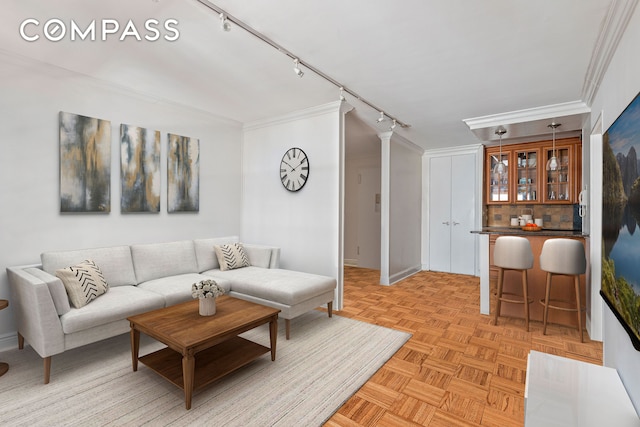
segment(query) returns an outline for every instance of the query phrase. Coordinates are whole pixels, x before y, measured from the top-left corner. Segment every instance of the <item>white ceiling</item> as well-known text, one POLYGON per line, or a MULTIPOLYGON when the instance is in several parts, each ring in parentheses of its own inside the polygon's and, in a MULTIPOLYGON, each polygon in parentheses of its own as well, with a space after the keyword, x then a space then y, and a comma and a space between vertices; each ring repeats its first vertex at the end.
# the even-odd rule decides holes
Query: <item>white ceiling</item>
MULTIPOLYGON (((611 0, 345 0, 213 0, 216 5, 268 37, 291 52, 411 127, 397 132, 426 149, 480 143, 463 119, 583 100, 585 76, 611 0)), ((82 73, 153 97, 198 108, 242 123, 260 120, 338 100, 338 89, 307 70, 303 79, 294 75, 292 59, 235 26, 230 32, 221 32, 218 16, 196 0, 3 0, 0 21, 0 53, 32 58, 82 73), (123 25, 131 18, 144 35, 144 21, 149 18, 179 20, 180 39, 174 41, 139 42, 130 37, 123 42, 112 36, 106 41, 47 41, 26 42, 19 37, 18 27, 25 18, 37 18, 42 24, 53 17, 87 26, 91 20, 116 19, 123 25)), ((374 125, 379 113, 347 95, 361 120, 374 125)))

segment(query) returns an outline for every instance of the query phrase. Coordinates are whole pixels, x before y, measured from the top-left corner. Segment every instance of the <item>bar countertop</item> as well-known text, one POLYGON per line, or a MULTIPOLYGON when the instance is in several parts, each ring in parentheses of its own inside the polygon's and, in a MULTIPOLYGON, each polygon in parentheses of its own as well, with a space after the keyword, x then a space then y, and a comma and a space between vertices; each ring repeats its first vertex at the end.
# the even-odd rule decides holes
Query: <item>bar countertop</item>
POLYGON ((519 226, 512 227, 484 227, 480 230, 474 230, 470 233, 483 234, 515 235, 522 236, 568 237, 589 237, 588 233, 584 233, 580 230, 570 230, 548 229, 542 228, 542 230, 536 231, 525 231, 519 226))

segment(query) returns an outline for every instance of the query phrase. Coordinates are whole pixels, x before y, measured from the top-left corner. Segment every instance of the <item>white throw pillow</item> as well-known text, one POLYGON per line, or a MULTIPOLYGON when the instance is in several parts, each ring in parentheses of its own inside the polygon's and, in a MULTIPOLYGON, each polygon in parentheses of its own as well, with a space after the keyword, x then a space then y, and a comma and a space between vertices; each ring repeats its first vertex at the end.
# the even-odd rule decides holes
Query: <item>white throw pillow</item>
POLYGON ((109 287, 99 267, 91 260, 86 260, 76 265, 62 269, 56 270, 56 276, 61 279, 72 305, 76 308, 81 308, 99 296, 107 292, 109 287))
POLYGON ((250 266, 251 264, 242 244, 238 243, 230 243, 232 244, 219 245, 215 245, 214 248, 220 266, 220 270, 223 271, 235 269, 250 266))

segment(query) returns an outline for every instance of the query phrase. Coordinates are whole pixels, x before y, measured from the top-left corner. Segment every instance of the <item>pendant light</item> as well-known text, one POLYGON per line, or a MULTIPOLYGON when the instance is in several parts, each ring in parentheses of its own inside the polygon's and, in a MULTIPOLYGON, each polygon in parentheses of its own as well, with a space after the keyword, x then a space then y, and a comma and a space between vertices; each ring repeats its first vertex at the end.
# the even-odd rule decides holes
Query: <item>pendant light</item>
POLYGON ((552 129, 553 139, 552 153, 552 157, 548 161, 546 166, 547 170, 554 171, 558 170, 559 165, 558 162, 556 155, 555 144, 555 138, 556 128, 560 126, 561 126, 561 124, 553 122, 547 126, 552 129))
POLYGON ((499 159, 498 163, 494 166, 493 172, 498 174, 501 175, 505 173, 506 171, 506 165, 503 163, 502 158, 502 136, 507 132, 505 128, 499 127, 501 128, 496 129, 495 134, 499 135, 500 141, 500 150, 499 159))

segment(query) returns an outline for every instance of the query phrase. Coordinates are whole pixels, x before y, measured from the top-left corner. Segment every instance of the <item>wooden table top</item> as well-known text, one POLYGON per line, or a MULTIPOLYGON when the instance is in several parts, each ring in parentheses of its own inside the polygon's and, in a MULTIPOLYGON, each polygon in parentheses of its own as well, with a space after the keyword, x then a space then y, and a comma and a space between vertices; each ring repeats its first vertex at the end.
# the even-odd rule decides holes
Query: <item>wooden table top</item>
POLYGON ((4 308, 8 307, 8 300, 4 300, 0 299, 0 310, 4 309, 4 308))
POLYGON ((212 316, 201 316, 198 309, 199 303, 197 299, 133 316, 128 318, 133 328, 162 342, 175 349, 196 348, 204 344, 210 346, 212 342, 217 340, 222 341, 265 323, 278 314, 281 310, 224 295, 217 298, 216 303, 216 314, 212 316))

